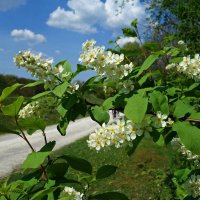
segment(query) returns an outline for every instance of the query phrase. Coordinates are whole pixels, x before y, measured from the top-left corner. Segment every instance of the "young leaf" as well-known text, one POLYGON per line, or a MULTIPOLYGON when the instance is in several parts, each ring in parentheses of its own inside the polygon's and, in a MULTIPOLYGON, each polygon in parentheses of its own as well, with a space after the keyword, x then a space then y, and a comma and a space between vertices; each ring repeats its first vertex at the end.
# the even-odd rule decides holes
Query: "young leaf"
POLYGON ((91 108, 91 110, 90 114, 92 119, 97 122, 101 125, 104 123, 108 123, 109 121, 110 116, 109 116, 108 112, 103 109, 104 108, 97 106, 95 106, 91 108))
POLYGON ((69 85, 69 83, 67 82, 65 82, 55 87, 52 92, 57 96, 60 97, 62 97, 67 90, 67 89, 69 85))
POLYGON ((158 59, 159 55, 155 54, 150 55, 146 60, 145 60, 140 69, 137 75, 136 76, 136 77, 140 76, 143 72, 144 71, 150 68, 153 63, 158 59))
POLYGON ((131 120, 135 123, 141 123, 145 115, 147 109, 148 103, 148 98, 144 97, 140 94, 135 94, 127 100, 127 103, 124 110, 124 113, 127 118, 131 120))
POLYGON ((137 37, 137 34, 135 30, 128 28, 123 28, 122 31, 124 36, 131 37, 137 37))
POLYGON ((176 131, 181 140, 181 141, 185 146, 188 149, 193 153, 199 155, 200 155, 200 147, 199 143, 200 139, 200 129, 195 126, 193 126, 188 122, 176 122, 173 126, 173 130, 176 131))
POLYGON ((13 103, 6 106, 4 106, 1 108, 4 115, 10 116, 14 117, 17 116, 18 113, 23 103, 24 99, 24 98, 23 96, 19 96, 17 100, 13 102, 13 103))
POLYGON ((110 165, 105 165, 101 167, 100 167, 97 172, 96 175, 96 179, 101 179, 106 178, 110 176, 116 172, 117 168, 116 166, 110 165))
POLYGON ((97 200, 129 200, 128 197, 121 193, 117 192, 108 192, 100 194, 99 194, 92 196, 89 197, 89 200, 94 200, 92 199, 97 200))
POLYGON ((65 159, 73 169, 84 172, 90 174, 92 174, 92 165, 86 160, 72 156, 68 155, 63 155, 65 156, 61 156, 60 158, 65 159))
POLYGON ((51 91, 47 91, 40 93, 36 95, 31 98, 33 100, 43 97, 51 93, 51 91))
POLYGON ((131 27, 132 26, 135 28, 137 28, 138 19, 134 19, 131 23, 131 27))
POLYGON ((23 85, 23 88, 32 87, 34 87, 38 85, 44 84, 44 82, 42 81, 36 81, 25 85, 24 87, 23 85))
POLYGON ((50 155, 51 152, 33 152, 29 154, 24 162, 23 161, 22 168, 25 169, 34 169, 39 167, 44 161, 48 155, 50 155))
POLYGON ((3 90, 1 95, 0 98, 0 102, 2 102, 4 100, 13 92, 19 87, 23 85, 24 84, 21 84, 17 83, 9 87, 7 87, 3 90))

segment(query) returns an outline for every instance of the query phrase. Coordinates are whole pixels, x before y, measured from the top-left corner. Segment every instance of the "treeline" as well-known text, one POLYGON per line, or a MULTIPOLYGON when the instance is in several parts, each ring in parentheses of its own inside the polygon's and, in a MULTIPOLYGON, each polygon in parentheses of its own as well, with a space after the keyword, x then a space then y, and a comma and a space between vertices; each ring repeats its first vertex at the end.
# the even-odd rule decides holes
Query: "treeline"
MULTIPOLYGON (((6 75, 0 74, 0 95, 2 91, 2 90, 7 87, 11 86, 16 83, 25 84, 25 85, 29 83, 34 82, 34 80, 25 78, 18 77, 14 75, 6 75)), ((37 85, 39 86, 29 88, 25 88, 16 90, 13 94, 14 96, 18 96, 21 95, 26 97, 30 97, 35 95, 39 93, 44 91, 43 85, 37 85)))

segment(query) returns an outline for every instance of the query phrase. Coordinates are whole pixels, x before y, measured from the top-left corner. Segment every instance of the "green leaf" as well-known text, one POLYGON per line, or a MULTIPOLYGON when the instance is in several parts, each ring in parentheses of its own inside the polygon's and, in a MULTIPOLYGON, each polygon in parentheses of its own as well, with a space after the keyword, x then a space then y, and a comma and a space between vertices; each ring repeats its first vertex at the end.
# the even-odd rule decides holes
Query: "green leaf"
POLYGON ((69 165, 66 161, 62 160, 58 160, 56 161, 47 168, 47 173, 49 178, 52 178, 57 180, 62 179, 63 179, 63 178, 67 172, 69 165))
POLYGON ((144 118, 147 109, 148 103, 148 98, 144 97, 140 94, 135 94, 127 100, 127 103, 124 110, 124 113, 127 118, 131 120, 135 123, 141 123, 144 118))
POLYGON ((39 152, 48 152, 52 151, 56 144, 56 141, 51 141, 49 142, 42 147, 39 152))
POLYGON ((23 88, 34 87, 45 83, 42 81, 36 81, 25 85, 24 87, 23 85, 23 88))
POLYGON ((69 124, 69 123, 68 119, 64 118, 61 118, 61 119, 58 125, 57 126, 57 130, 62 134, 60 135, 65 136, 66 134, 66 130, 69 124))
POLYGON ((69 163, 70 167, 71 167, 76 170, 84 172, 90 174, 92 174, 92 166, 87 160, 75 157, 76 156, 65 155, 60 157, 60 158, 64 159, 69 163))
POLYGON ((132 142, 132 146, 127 146, 127 155, 130 156, 134 153, 139 144, 144 137, 144 135, 140 136, 137 136, 136 139, 135 138, 132 142))
POLYGON ((146 73, 138 82, 140 85, 141 86, 146 82, 148 78, 154 75, 160 75, 161 74, 159 70, 155 70, 157 71, 146 73))
POLYGON ((73 79, 75 77, 81 72, 88 70, 88 67, 84 65, 78 64, 77 65, 77 69, 72 75, 73 79))
POLYGON ((1 109, 4 115, 10 116, 14 117, 17 116, 18 113, 23 103, 24 99, 24 98, 23 96, 19 96, 17 100, 13 102, 13 103, 6 106, 2 106, 1 109))
POLYGON ((20 119, 19 122, 20 126, 26 130, 28 131, 26 132, 30 135, 32 135, 35 131, 40 130, 44 131, 46 127, 46 124, 44 120, 40 118, 27 118, 23 119, 20 119))
POLYGON ((69 85, 69 83, 67 82, 65 82, 55 87, 52 91, 56 96, 61 97, 62 97, 67 90, 67 89, 69 85))
POLYGON ((134 26, 132 27, 137 28, 138 20, 139 19, 135 19, 131 22, 131 26, 134 26))
POLYGON ((92 199, 97 200, 129 200, 128 197, 127 198, 124 194, 117 192, 107 192, 105 193, 104 193, 92 196, 89 197, 89 200, 94 200, 92 199))
POLYGON ((145 60, 140 69, 137 75, 136 76, 136 77, 140 76, 143 72, 144 71, 150 68, 153 63, 158 59, 159 55, 155 54, 150 55, 146 60, 145 60))
POLYGON ((47 91, 40 93, 36 95, 31 98, 33 100, 43 97, 51 93, 51 91, 47 91))
POLYGON ((188 103, 184 102, 184 100, 178 100, 175 104, 175 108, 174 113, 173 115, 177 118, 181 118, 183 117, 188 113, 192 113, 194 111, 194 107, 192 106, 188 103))
POLYGON ((177 95, 177 91, 181 91, 181 89, 173 87, 171 87, 166 90, 166 91, 169 96, 174 96, 176 93, 177 95))
POLYGON ((97 106, 95 106, 91 108, 91 110, 90 114, 92 119, 97 122, 101 125, 104 123, 108 123, 109 121, 110 116, 109 116, 108 112, 103 109, 104 108, 97 106))
POLYGON ((23 161, 22 168, 25 169, 34 169, 39 167, 44 161, 48 155, 50 155, 51 152, 33 152, 29 154, 24 162, 23 161))
POLYGON ((137 34, 135 30, 128 28, 123 28, 122 31, 124 36, 131 37, 137 37, 137 34))
POLYGON ((200 129, 194 126, 193 126, 188 122, 176 122, 173 126, 173 130, 176 131, 181 140, 181 141, 185 146, 188 149, 195 154, 200 155, 200 147, 199 143, 200 139, 200 129))
POLYGON ((64 69, 62 73, 72 73, 72 68, 70 63, 66 60, 63 60, 61 61, 54 66, 56 67, 60 67, 58 66, 62 65, 64 69))
POLYGON ((56 187, 50 187, 52 188, 45 189, 38 192, 31 197, 30 200, 42 200, 43 198, 44 197, 53 192, 58 188, 56 187))
POLYGON ((115 173, 117 169, 117 167, 112 165, 105 165, 101 167, 100 167, 97 172, 96 175, 96 179, 103 179, 108 177, 115 173))
POLYGON ((192 83, 194 84, 190 85, 191 86, 186 89, 183 90, 187 92, 190 91, 191 91, 199 86, 200 83, 192 83))
POLYGON ((192 171, 193 170, 191 170, 187 168, 183 169, 176 170, 174 173, 174 176, 177 178, 178 182, 181 182, 179 183, 184 182, 188 179, 188 177, 192 171))
POLYGON ((10 133, 19 134, 21 133, 17 130, 13 129, 10 127, 8 127, 8 125, 4 123, 3 125, 1 121, 0 123, 0 133, 10 133))
POLYGON ((169 112, 169 109, 168 100, 167 96, 164 95, 159 91, 154 90, 150 95, 150 99, 149 99, 153 107, 155 112, 160 111, 163 113, 161 114, 167 114, 168 116, 169 112))
POLYGON ((115 96, 111 97, 108 98, 104 101, 102 106, 104 110, 108 110, 114 107, 114 103, 117 98, 118 97, 121 95, 117 94, 115 96))
POLYGON ((9 87, 7 87, 3 90, 1 95, 0 98, 0 102, 4 101, 7 97, 19 87, 23 85, 24 84, 22 84, 17 83, 9 87))
POLYGON ((200 120, 200 112, 193 112, 190 116, 189 118, 192 119, 196 120, 200 120))

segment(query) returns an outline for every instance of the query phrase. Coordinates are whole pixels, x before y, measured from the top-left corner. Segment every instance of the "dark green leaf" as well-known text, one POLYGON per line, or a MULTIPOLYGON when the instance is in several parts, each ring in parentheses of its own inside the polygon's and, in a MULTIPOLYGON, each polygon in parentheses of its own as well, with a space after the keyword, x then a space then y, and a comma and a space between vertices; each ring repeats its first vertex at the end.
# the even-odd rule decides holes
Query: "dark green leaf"
POLYGON ((155 112, 160 111, 163 113, 161 114, 167 114, 168 116, 169 112, 169 109, 168 100, 167 96, 163 95, 161 92, 154 90, 150 95, 150 99, 149 99, 153 107, 155 112))
POLYGON ((133 154, 141 141, 143 139, 144 135, 140 136, 137 136, 135 140, 132 141, 132 146, 128 146, 127 149, 127 155, 130 156, 133 154))
POLYGON ((116 172, 117 168, 116 166, 110 165, 105 165, 101 167, 100 167, 97 172, 96 175, 96 179, 101 179, 106 178, 110 176, 116 172))
POLYGON ((48 177, 52 179, 52 178, 57 180, 62 179, 63 179, 65 175, 67 172, 69 165, 66 161, 62 160, 58 160, 55 162, 47 168, 47 171, 48 177))
POLYGON ((56 144, 56 141, 51 141, 49 142, 42 147, 39 152, 48 152, 52 151, 56 144))
POLYGON ((140 94, 135 94, 127 100, 127 103, 124 110, 124 113, 127 118, 131 120, 135 123, 141 123, 144 118, 147 109, 148 103, 148 98, 144 97, 140 94))
POLYGON ((62 118, 57 126, 57 130, 61 133, 62 136, 66 135, 66 130, 69 124, 69 123, 68 119, 64 118, 62 118))
POLYGON ((19 122, 20 126, 26 130, 28 131, 26 132, 30 135, 34 133, 35 131, 40 130, 44 131, 46 127, 46 124, 44 120, 40 118, 27 118, 23 119, 20 119, 19 122))
POLYGON ((17 116, 18 113, 23 103, 24 99, 24 98, 23 96, 19 96, 17 100, 13 102, 13 103, 6 106, 2 106, 1 109, 4 115, 10 116, 14 117, 17 116))
POLYGON ((65 159, 73 169, 84 172, 90 174, 92 174, 92 166, 87 160, 75 157, 76 156, 72 156, 64 155, 65 156, 61 156, 60 158, 65 159))

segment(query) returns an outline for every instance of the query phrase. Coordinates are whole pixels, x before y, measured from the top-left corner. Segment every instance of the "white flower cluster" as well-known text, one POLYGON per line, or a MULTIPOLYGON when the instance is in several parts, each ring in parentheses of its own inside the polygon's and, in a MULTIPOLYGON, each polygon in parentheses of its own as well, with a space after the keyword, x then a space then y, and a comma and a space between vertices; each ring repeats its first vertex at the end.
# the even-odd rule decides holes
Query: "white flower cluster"
POLYGON ((186 187, 187 190, 189 195, 195 198, 200 197, 200 175, 192 175, 188 181, 188 183, 186 187))
POLYGON ((45 119, 48 115, 52 113, 56 106, 56 100, 52 97, 44 97, 46 98, 42 98, 36 101, 32 102, 28 104, 19 111, 19 118, 25 119, 28 118, 35 117, 39 118, 43 118, 45 119))
POLYGON ((70 199, 68 200, 82 200, 83 196, 83 194, 77 191, 72 187, 65 187, 64 190, 64 194, 68 196, 67 197, 70 199))
POLYGON ((92 67, 98 74, 102 76, 106 76, 108 79, 116 82, 121 79, 125 77, 132 71, 133 67, 133 63, 127 64, 123 64, 124 58, 124 54, 120 54, 120 55, 112 53, 111 51, 106 52, 104 51, 105 47, 95 46, 96 41, 92 40, 83 43, 82 47, 82 51, 80 55, 79 61, 83 63, 85 65, 89 67, 92 67))
POLYGON ((130 142, 137 138, 135 137, 144 134, 148 133, 152 131, 152 129, 146 121, 144 121, 140 124, 133 124, 130 120, 126 121, 122 119, 120 119, 116 121, 118 122, 108 125, 103 124, 102 127, 96 129, 95 132, 89 135, 89 140, 87 140, 88 145, 89 147, 97 150, 98 151, 102 148, 107 146, 111 146, 113 145, 117 148, 121 147, 123 143, 128 142, 130 142))
POLYGON ((161 128, 161 127, 163 128, 167 126, 168 125, 172 126, 171 125, 175 122, 170 118, 168 118, 168 115, 160 113, 162 112, 160 111, 159 110, 156 114, 156 115, 157 116, 152 118, 153 124, 154 127, 157 128, 161 128))
POLYGON ((166 66, 167 71, 168 70, 171 69, 175 69, 179 72, 185 74, 189 77, 195 80, 196 81, 200 81, 200 56, 199 54, 195 54, 194 58, 191 59, 190 56, 184 57, 183 58, 182 62, 181 62, 178 64, 173 63, 166 66))
POLYGON ((187 158, 187 160, 194 162, 194 164, 198 166, 200 161, 200 156, 198 155, 193 154, 191 151, 186 148, 184 144, 182 144, 182 141, 181 143, 180 138, 173 138, 171 142, 171 143, 173 146, 175 148, 183 155, 187 158))
POLYGON ((37 54, 34 54, 29 51, 21 51, 16 55, 14 57, 14 61, 16 64, 16 66, 25 68, 28 72, 30 72, 33 77, 36 77, 44 81, 45 85, 46 88, 50 88, 54 87, 57 83, 65 81, 66 79, 69 75, 68 73, 63 73, 64 69, 62 65, 61 65, 57 67, 52 67, 53 59, 47 58, 49 59, 43 59, 41 53, 37 54))

